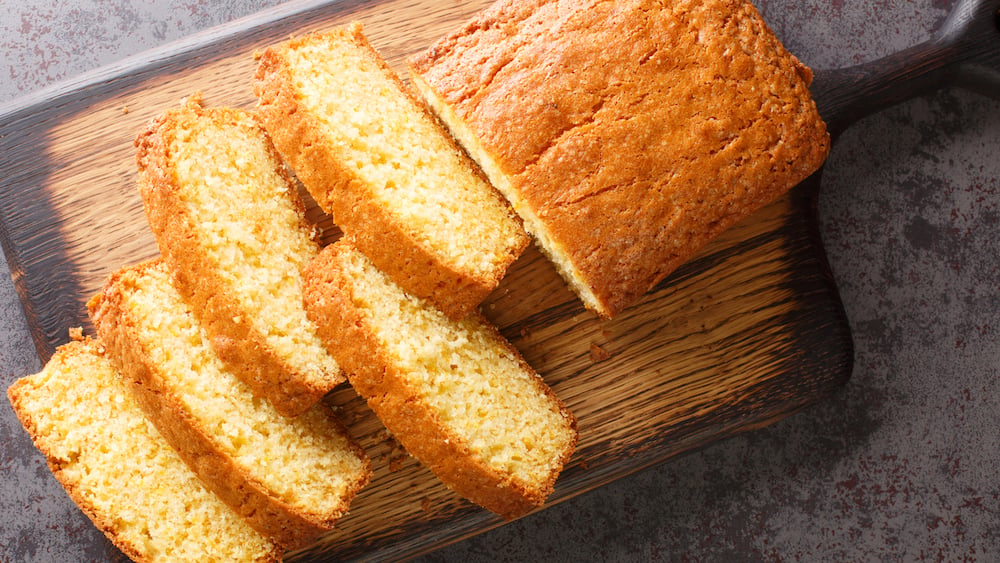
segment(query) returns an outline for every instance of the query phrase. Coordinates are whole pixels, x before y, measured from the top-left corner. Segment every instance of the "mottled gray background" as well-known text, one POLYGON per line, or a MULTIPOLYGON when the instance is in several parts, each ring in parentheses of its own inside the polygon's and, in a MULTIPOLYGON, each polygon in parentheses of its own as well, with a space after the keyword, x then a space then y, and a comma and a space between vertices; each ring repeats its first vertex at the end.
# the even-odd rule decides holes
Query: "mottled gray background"
MULTIPOLYGON (((854 125, 837 143, 827 165, 819 207, 823 236, 854 334, 857 355, 852 381, 824 402, 768 428, 725 441, 427 556, 427 561, 583 560, 814 561, 872 560, 1000 561, 1000 377, 1000 102, 949 89, 905 103, 854 125)), ((127 56, 279 3, 274 1, 0 0, 0 103, 127 56)), ((864 62, 925 40, 951 7, 949 0, 758 0, 757 6, 791 50, 813 68, 829 68, 864 62)), ((7 401, 0 401, 0 561, 97 561, 117 558, 113 549, 67 499, 13 417, 7 401)), ((24 315, 8 275, 0 278, 0 388, 40 367, 26 332, 24 315)))

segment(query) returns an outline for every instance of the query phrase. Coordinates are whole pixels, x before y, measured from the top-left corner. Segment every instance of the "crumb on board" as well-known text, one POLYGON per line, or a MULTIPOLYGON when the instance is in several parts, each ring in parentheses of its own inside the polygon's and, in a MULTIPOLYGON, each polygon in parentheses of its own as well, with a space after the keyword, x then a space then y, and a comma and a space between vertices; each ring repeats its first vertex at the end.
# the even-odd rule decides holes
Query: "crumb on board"
POLYGON ((595 343, 591 343, 589 352, 590 358, 593 363, 596 363, 604 361, 610 358, 611 354, 607 351, 595 343))
POLYGON ((400 470, 407 459, 408 455, 404 453, 403 455, 398 455, 390 456, 389 461, 389 472, 395 472, 400 470))

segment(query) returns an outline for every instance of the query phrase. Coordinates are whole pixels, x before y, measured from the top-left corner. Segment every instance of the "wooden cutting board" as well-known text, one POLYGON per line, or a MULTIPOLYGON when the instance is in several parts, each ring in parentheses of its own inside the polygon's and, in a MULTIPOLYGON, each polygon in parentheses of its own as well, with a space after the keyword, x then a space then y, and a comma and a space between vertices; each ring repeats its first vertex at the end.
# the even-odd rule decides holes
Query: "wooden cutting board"
MULTIPOLYGON (((770 424, 822 398, 847 380, 853 363, 850 333, 820 246, 812 207, 819 174, 720 237, 643 299, 612 321, 603 321, 583 309, 546 260, 532 248, 516 264, 482 308, 579 418, 580 446, 558 482, 550 505, 677 455, 734 434, 770 424)), ((486 1, 436 3, 426 0, 368 2, 293 3, 83 77, 78 81, 6 109, 0 117, 0 235, 42 361, 79 325, 91 334, 84 305, 113 270, 157 255, 135 183, 133 138, 146 121, 198 90, 208 105, 250 106, 254 51, 288 36, 360 19, 374 45, 402 73, 404 58, 419 51, 487 5, 486 1)), ((327 397, 373 460, 375 476, 334 531, 291 559, 412 556, 503 523, 498 518, 458 498, 394 443, 354 391, 345 385, 327 397)), ((327 242, 337 236, 328 218, 312 206, 309 216, 327 228, 327 242)))

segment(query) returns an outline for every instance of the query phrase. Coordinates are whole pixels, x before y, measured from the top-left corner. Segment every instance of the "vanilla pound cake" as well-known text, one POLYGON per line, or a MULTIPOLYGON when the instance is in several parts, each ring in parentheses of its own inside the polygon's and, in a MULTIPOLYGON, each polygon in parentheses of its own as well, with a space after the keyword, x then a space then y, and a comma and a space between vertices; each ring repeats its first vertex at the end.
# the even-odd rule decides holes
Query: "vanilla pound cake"
POLYGON ((555 480, 576 446, 576 419, 519 354, 478 312, 452 321, 425 300, 407 294, 367 258, 343 240, 324 249, 306 272, 306 307, 331 351, 345 368, 350 382, 401 445, 458 494, 510 520, 542 504, 552 491, 555 480))
POLYGON ((267 49, 260 58, 254 86, 258 111, 280 152, 323 210, 330 214, 353 244, 409 293, 429 299, 453 319, 469 314, 498 284, 508 267, 530 242, 519 221, 503 199, 365 39, 359 23, 329 32, 307 35, 267 49))
POLYGON ((293 549, 329 529, 347 511, 354 494, 369 481, 371 474, 369 459, 322 402, 293 418, 283 416, 267 401, 259 397, 226 367, 207 343, 208 338, 172 284, 165 264, 154 260, 114 272, 101 292, 88 303, 89 312, 110 357, 133 386, 138 402, 163 435, 209 487, 257 529, 293 549))
POLYGON ((748 0, 620 0, 501 0, 409 62, 414 86, 522 217, 526 228, 589 309, 610 318, 650 289, 722 231, 769 202, 814 172, 829 153, 829 137, 808 90, 812 73, 783 47, 748 0))
POLYGON ((258 395, 268 398, 281 413, 291 416, 304 412, 344 378, 335 361, 326 353, 302 307, 301 270, 320 251, 304 213, 304 205, 269 137, 254 115, 240 109, 204 108, 193 98, 182 107, 168 111, 151 122, 136 138, 139 185, 147 216, 163 258, 171 268, 177 286, 205 328, 216 351, 258 395))
POLYGON ((278 545, 256 531, 207 489, 145 417, 97 341, 74 341, 58 348, 40 373, 17 380, 7 391, 12 407, 39 450, 45 455, 51 471, 77 505, 111 541, 129 557, 138 562, 255 562, 280 561, 282 552, 278 545))

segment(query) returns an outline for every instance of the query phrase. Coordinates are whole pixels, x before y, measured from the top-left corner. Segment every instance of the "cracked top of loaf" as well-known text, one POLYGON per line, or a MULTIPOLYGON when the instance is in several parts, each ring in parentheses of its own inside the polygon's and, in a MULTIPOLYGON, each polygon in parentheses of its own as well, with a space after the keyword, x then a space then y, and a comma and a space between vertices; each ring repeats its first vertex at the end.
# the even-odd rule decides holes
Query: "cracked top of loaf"
POLYGON ((601 315, 610 318, 647 291, 719 233, 772 200, 814 172, 829 154, 829 136, 808 90, 812 72, 786 50, 750 3, 744 0, 683 0, 660 2, 645 0, 501 0, 409 62, 415 86, 523 218, 525 225, 586 305, 601 315))

